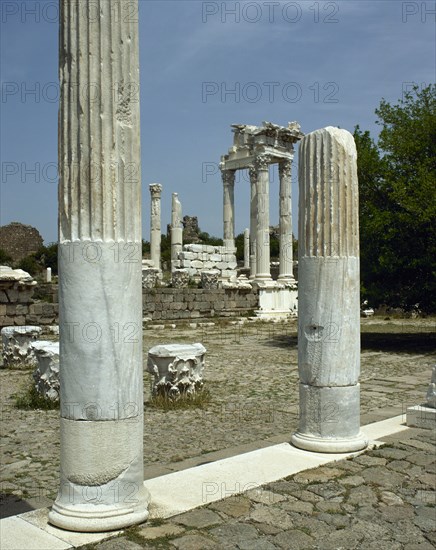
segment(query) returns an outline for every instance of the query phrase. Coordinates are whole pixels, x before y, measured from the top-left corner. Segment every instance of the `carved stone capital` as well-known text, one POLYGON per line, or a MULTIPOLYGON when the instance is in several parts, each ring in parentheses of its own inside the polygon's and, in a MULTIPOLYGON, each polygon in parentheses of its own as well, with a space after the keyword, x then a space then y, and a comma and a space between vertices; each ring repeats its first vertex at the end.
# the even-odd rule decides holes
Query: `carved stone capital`
POLYGON ((227 185, 234 185, 235 179, 235 170, 222 170, 222 179, 224 184, 227 185))
POLYGON ((263 170, 268 170, 269 165, 272 161, 272 157, 270 155, 262 154, 255 157, 255 164, 256 168, 258 171, 263 170))
POLYGON ((151 196, 152 199, 157 199, 161 198, 162 189, 162 185, 158 183, 153 183, 149 185, 151 196))
POLYGON ((291 177, 291 173, 292 163, 290 160, 286 160, 279 163, 279 174, 280 178, 284 177, 289 178, 291 177))

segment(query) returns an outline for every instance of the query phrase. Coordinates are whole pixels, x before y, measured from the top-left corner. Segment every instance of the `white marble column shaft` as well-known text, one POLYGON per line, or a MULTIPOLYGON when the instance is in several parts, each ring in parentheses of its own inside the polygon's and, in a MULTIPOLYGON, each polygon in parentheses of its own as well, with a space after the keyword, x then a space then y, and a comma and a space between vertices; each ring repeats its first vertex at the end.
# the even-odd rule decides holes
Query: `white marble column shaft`
POLYGON ((368 444, 360 430, 360 394, 359 390, 360 352, 359 255, 357 157, 353 136, 345 130, 329 127, 308 134, 301 142, 299 160, 299 333, 298 359, 300 380, 300 419, 298 431, 292 436, 292 443, 306 450, 322 452, 349 452, 364 448, 368 444))
POLYGON ((250 256, 250 279, 255 279, 256 273, 256 250, 257 228, 257 168, 253 165, 249 167, 250 187, 250 256))
POLYGON ((244 231, 244 267, 245 269, 249 269, 250 265, 250 232, 248 228, 247 227, 244 231))
POLYGON ((235 170, 222 170, 223 190, 223 223, 224 227, 223 236, 223 242, 225 247, 231 249, 235 249, 235 230, 234 207, 234 194, 235 170))
POLYGON ((282 282, 294 282, 293 271, 292 213, 291 200, 291 160, 279 163, 279 170, 280 188, 279 193, 280 197, 279 208, 279 275, 278 279, 282 282))
POLYGON ((158 183, 154 183, 149 185, 151 197, 150 236, 150 257, 156 269, 161 269, 161 201, 162 185, 158 183))
POLYGON ((267 155, 259 155, 256 159, 257 178, 256 179, 257 213, 256 260, 256 281, 267 281, 271 280, 270 267, 270 246, 269 223, 269 165, 271 158, 267 155))
POLYGON ((178 193, 172 193, 172 201, 171 234, 171 272, 175 271, 179 258, 179 254, 183 248, 183 238, 182 215, 182 207, 178 197, 178 193))
POLYGON ((60 50, 59 67, 61 92, 59 119, 59 284, 61 443, 60 490, 49 516, 49 521, 59 527, 76 531, 109 531, 144 521, 148 516, 147 508, 149 496, 143 485, 143 411, 141 249, 141 195, 139 105, 139 75, 137 1, 130 2, 130 16, 126 17, 122 0, 102 1, 90 3, 75 0, 60 0, 60 50))

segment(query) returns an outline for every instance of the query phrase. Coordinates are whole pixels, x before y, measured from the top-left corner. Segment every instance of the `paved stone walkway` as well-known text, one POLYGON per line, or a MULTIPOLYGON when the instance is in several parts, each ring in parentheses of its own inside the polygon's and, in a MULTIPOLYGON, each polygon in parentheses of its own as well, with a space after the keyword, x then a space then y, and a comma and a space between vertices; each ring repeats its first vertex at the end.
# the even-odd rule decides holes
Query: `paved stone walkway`
MULTIPOLYGON (((388 445, 347 460, 338 461, 316 469, 306 471, 240 495, 236 495, 163 521, 155 521, 127 530, 122 536, 82 548, 100 550, 176 549, 183 550, 235 549, 246 550, 304 549, 431 550, 436 547, 436 431, 413 428, 385 439, 388 445)), ((223 488, 223 497, 232 492, 233 488, 223 488)))

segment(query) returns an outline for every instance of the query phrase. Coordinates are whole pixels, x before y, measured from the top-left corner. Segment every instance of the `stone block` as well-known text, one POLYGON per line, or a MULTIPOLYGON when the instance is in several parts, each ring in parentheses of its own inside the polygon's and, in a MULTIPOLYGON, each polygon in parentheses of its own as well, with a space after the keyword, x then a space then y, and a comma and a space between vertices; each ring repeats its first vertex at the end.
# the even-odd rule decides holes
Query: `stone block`
POLYGON ((219 254, 214 253, 216 254, 211 254, 209 261, 214 262, 215 264, 222 261, 222 256, 223 255, 219 254))
POLYGON ((6 304, 0 303, 0 316, 5 316, 6 314, 7 308, 6 304))
POLYGON ((194 269, 199 270, 203 269, 203 261, 199 260, 195 260, 191 262, 191 268, 196 268, 194 269))
POLYGON ((34 367, 37 363, 31 344, 36 341, 42 331, 41 327, 35 326, 24 326, 24 317, 18 316, 14 318, 14 324, 22 326, 12 326, 4 327, 1 331, 1 335, 3 347, 3 367, 34 367))
POLYGON ((408 407, 406 414, 406 420, 407 426, 436 430, 436 409, 428 406, 423 405, 421 406, 408 407))
POLYGON ((37 391, 43 396, 53 401, 59 401, 59 342, 37 341, 30 345, 37 359, 37 366, 33 374, 37 391))
POLYGON ((192 260, 197 259, 198 255, 197 253, 186 251, 184 251, 179 253, 179 259, 182 260, 192 260))
POLYGON ((17 326, 25 326, 26 322, 25 317, 23 316, 18 316, 14 317, 14 325, 17 326))
POLYGON ((9 289, 5 291, 6 293, 8 303, 9 302, 17 302, 18 300, 19 293, 18 290, 13 289, 9 289))

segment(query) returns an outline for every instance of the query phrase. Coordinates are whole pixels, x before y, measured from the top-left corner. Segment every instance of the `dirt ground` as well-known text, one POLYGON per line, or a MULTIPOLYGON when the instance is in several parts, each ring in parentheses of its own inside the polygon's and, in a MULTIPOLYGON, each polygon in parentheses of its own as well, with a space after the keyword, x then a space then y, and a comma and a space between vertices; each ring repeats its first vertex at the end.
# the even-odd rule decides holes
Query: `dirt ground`
MULTIPOLYGON (((149 407, 150 391, 150 375, 144 371, 145 424, 144 429, 144 464, 149 477, 160 469, 183 467, 184 461, 198 457, 207 462, 209 453, 226 449, 232 455, 232 449, 261 442, 288 440, 298 421, 297 325, 295 319, 285 323, 217 323, 213 326, 150 328, 144 330, 144 366, 148 349, 157 344, 173 342, 203 343, 207 349, 205 375, 205 383, 211 395, 210 401, 203 410, 195 409, 164 411, 149 407)), ((436 362, 436 318, 414 319, 395 319, 372 318, 362 319, 361 388, 362 425, 404 412, 408 406, 422 404, 430 379, 431 368, 436 362)), ((59 463, 59 411, 25 410, 16 409, 14 395, 31 382, 31 370, 0 370, 1 424, 1 490, 4 502, 13 497, 25 500, 33 507, 46 506, 57 495, 59 463)))

